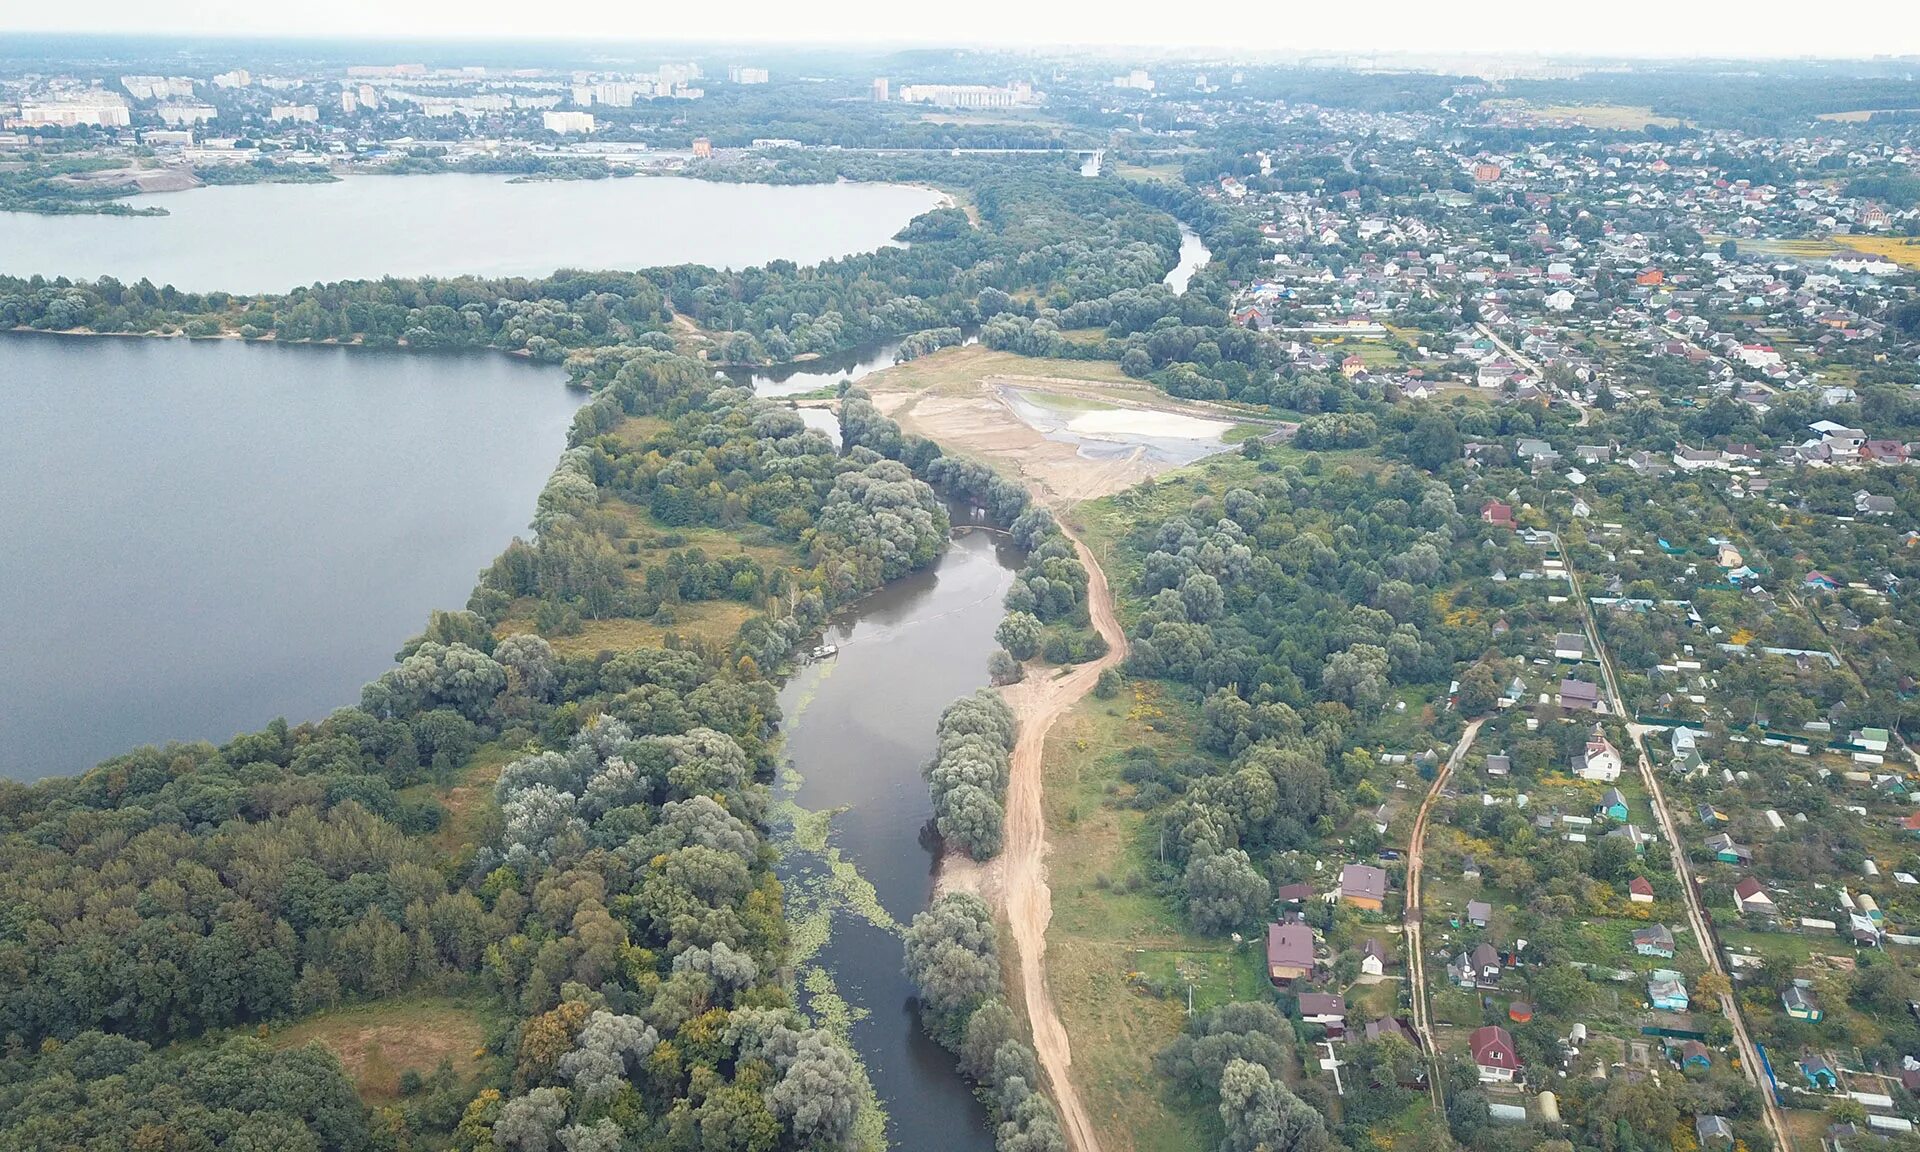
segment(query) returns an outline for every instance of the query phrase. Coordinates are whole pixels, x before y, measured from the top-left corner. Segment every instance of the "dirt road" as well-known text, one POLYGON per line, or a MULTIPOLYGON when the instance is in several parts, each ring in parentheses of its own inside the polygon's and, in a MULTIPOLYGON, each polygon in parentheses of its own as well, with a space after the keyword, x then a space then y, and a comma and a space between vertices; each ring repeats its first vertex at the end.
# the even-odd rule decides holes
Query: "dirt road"
POLYGON ((1045 967, 1046 933, 1051 917, 1051 897, 1046 874, 1042 759, 1046 738, 1055 721, 1092 689, 1101 672, 1124 659, 1128 647, 1102 570, 1085 544, 1068 533, 1089 576, 1088 600, 1092 624, 1110 646, 1106 656, 1057 676, 1042 671, 1002 691, 1020 727, 1011 760, 1001 878, 1006 909, 1019 960, 1021 984, 1038 1059, 1050 1085, 1070 1147, 1077 1152, 1099 1152, 1100 1146, 1094 1127, 1070 1077, 1071 1053, 1069 1038, 1051 998, 1045 967))
POLYGON ((1436 1108, 1444 1108, 1440 1087, 1440 1070, 1437 1044, 1432 1033, 1427 997, 1420 897, 1425 834, 1432 810, 1452 775, 1475 740, 1484 720, 1476 719, 1467 725, 1453 752, 1439 770, 1418 811, 1408 846, 1403 924, 1407 946, 1411 998, 1415 1032, 1422 1042, 1428 1059, 1430 1095, 1436 1108))
MULTIPOLYGON (((1698 887, 1660 781, 1647 754, 1643 738, 1651 727, 1633 722, 1627 714, 1627 727, 1638 769, 1669 852, 1671 864, 1681 888, 1689 923, 1704 961, 1714 974, 1727 975, 1699 894, 1698 887)), ((1793 1148, 1771 1086, 1765 1082, 1762 1062, 1734 995, 1719 996, 1721 1013, 1729 1020, 1743 1070, 1760 1093, 1762 1119, 1776 1149, 1793 1148)), ((1612 662, 1570 556, 1556 533, 1553 544, 1565 560, 1572 596, 1581 609, 1588 642, 1597 659, 1608 694, 1624 715, 1626 708, 1612 662)))

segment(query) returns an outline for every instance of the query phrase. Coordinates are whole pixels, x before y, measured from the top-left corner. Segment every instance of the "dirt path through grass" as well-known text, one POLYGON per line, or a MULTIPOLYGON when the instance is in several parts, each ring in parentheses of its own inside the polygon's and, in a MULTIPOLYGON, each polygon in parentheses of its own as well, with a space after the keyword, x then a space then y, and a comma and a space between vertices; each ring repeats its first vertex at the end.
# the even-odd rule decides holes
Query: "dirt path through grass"
POLYGON ((1101 672, 1125 659, 1128 643, 1116 615, 1104 573, 1085 543, 1068 531, 1088 576, 1088 602, 1092 625, 1108 643, 1107 655, 1057 676, 1035 676, 1002 690, 1020 725, 1011 759, 1002 881, 1007 914, 1018 954, 1021 983, 1039 1061, 1049 1082, 1071 1148, 1079 1152, 1101 1152, 1097 1134, 1071 1079, 1071 1046, 1048 987, 1045 962, 1046 934, 1051 917, 1051 897, 1044 860, 1047 848, 1043 809, 1043 757, 1046 738, 1056 721, 1092 690, 1101 672))

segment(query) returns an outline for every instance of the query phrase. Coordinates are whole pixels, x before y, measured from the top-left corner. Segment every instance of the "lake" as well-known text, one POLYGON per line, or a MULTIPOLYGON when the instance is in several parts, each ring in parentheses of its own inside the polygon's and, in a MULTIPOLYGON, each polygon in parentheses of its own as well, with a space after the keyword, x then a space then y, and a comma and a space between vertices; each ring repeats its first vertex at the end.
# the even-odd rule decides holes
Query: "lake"
POLYGON ((889 1118, 891 1146, 903 1149, 990 1152, 994 1145, 984 1109, 955 1067, 954 1058, 924 1034, 911 1000, 916 991, 903 973, 902 941, 884 922, 904 926, 931 901, 937 843, 928 833, 933 807, 920 769, 935 751, 938 716, 951 701, 987 684, 986 664, 1019 553, 1000 535, 972 530, 961 535, 932 568, 887 585, 830 622, 824 641, 838 646, 838 656, 801 668, 781 690, 786 764, 780 794, 810 812, 833 812, 828 844, 870 884, 877 909, 861 910, 830 894, 832 871, 820 853, 789 848, 781 864, 790 917, 831 909, 831 930, 826 945, 808 963, 823 968, 856 1017, 851 1034, 889 1118))
POLYGON ((308 721, 357 700, 360 686, 390 667, 395 649, 425 624, 430 609, 463 607, 480 571, 527 525, 583 394, 566 387, 562 370, 491 353, 421 355, 356 349, 0 334, 0 633, 9 651, 0 671, 0 775, 23 779, 76 772, 142 743, 232 736, 281 716, 308 721))
POLYGON ((562 267, 630 270, 687 263, 740 268, 785 258, 804 265, 884 246, 911 218, 940 204, 940 193, 916 186, 857 183, 783 186, 719 183, 676 177, 521 182, 495 175, 440 174, 413 176, 353 176, 331 184, 263 184, 217 187, 134 197, 130 205, 165 207, 165 217, 0 213, 0 273, 91 278, 109 274, 129 284, 143 278, 189 291, 282 292, 312 283, 391 276, 545 276, 562 267))

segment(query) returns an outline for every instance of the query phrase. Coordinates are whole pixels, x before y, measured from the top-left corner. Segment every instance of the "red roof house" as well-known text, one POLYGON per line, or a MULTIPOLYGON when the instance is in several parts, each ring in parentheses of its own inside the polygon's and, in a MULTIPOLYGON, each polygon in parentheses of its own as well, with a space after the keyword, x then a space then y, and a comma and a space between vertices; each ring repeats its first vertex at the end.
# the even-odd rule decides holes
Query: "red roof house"
POLYGON ((1473 1060, 1479 1070, 1482 1082, 1510 1082, 1521 1067, 1510 1035, 1505 1028, 1497 1025, 1488 1025, 1477 1029, 1470 1035, 1470 1048, 1473 1060))

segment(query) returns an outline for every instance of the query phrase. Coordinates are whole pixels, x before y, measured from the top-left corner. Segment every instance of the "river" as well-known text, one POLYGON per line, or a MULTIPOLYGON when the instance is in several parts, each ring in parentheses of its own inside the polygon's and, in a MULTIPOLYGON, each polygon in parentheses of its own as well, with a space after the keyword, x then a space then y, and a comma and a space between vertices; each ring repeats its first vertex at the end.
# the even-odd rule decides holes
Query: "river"
POLYGON ((527 523, 583 394, 565 387, 562 370, 491 353, 422 355, 357 349, 0 334, 0 633, 8 653, 0 671, 0 776, 24 779, 76 772, 143 743, 198 738, 221 740, 281 716, 308 721, 357 700, 360 686, 388 668, 401 641, 424 626, 430 609, 464 606, 479 573, 527 523))
POLYGON ((1179 226, 1180 244, 1177 265, 1164 277, 1164 282, 1177 294, 1184 294, 1193 275, 1210 261, 1212 254, 1202 239, 1182 222, 1179 226))
POLYGON ((986 684, 986 665, 1018 556, 1002 536, 977 530, 960 535, 933 568, 888 585, 830 623, 825 641, 838 646, 838 656, 800 669, 781 693, 786 760, 781 795, 807 812, 832 812, 828 844, 870 884, 877 907, 834 893, 827 855, 790 846, 782 865, 791 917, 828 912, 832 930, 809 964, 823 970, 853 1012, 852 1038, 890 1120, 889 1133, 893 1148, 989 1152, 994 1144, 985 1113, 948 1054, 925 1035, 910 1001, 915 991, 902 972, 902 942, 891 925, 903 926, 931 901, 936 853, 924 833, 933 812, 921 769, 933 752, 938 715, 952 700, 986 684))
POLYGON ((354 176, 329 184, 265 184, 213 187, 135 197, 128 204, 166 208, 166 217, 0 213, 0 274, 87 277, 110 275, 130 284, 144 278, 188 291, 279 292, 318 282, 420 275, 545 276, 561 268, 632 269, 690 263, 739 268, 785 259, 807 264, 881 247, 914 216, 938 205, 941 194, 923 187, 860 183, 783 186, 721 183, 675 177, 520 182, 494 175, 440 174, 407 176, 354 176))
MULTIPOLYGON (((751 386, 758 395, 772 399, 796 396, 833 388, 843 379, 856 382, 870 373, 893 367, 902 344, 901 339, 893 339, 815 359, 789 362, 753 370, 737 369, 729 371, 729 376, 737 383, 751 386)), ((963 345, 978 344, 978 329, 964 328, 963 345)))

